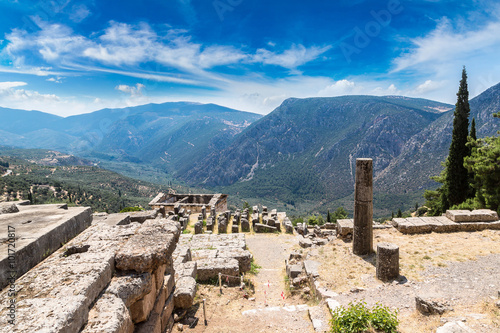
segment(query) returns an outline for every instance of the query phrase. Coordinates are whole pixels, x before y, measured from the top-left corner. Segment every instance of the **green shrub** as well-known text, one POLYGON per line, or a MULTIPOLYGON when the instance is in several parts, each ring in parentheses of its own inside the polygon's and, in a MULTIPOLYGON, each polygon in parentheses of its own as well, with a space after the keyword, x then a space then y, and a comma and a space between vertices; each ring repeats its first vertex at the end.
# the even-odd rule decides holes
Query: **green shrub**
POLYGON ((463 202, 457 205, 452 205, 454 206, 450 207, 450 210, 471 210, 471 211, 475 209, 481 208, 479 203, 473 198, 470 198, 463 202))
POLYGON ((257 275, 259 271, 262 267, 260 265, 256 264, 253 258, 252 258, 250 271, 248 273, 250 274, 257 275))
POLYGON ((428 208, 426 207, 419 207, 417 210, 417 214, 415 215, 420 216, 426 215, 424 214, 428 212, 428 208))
POLYGON ((132 212, 140 211, 144 210, 142 207, 134 206, 136 207, 126 207, 119 211, 121 212, 119 213, 132 212))
POLYGON ((388 308, 378 304, 378 303, 371 309, 367 308, 365 302, 353 303, 352 301, 347 308, 340 306, 335 309, 332 313, 332 318, 330 322, 331 328, 331 332, 336 333, 355 333, 366 332, 370 330, 375 330, 381 332, 392 333, 396 333, 399 322, 397 318, 397 311, 392 312, 388 308))

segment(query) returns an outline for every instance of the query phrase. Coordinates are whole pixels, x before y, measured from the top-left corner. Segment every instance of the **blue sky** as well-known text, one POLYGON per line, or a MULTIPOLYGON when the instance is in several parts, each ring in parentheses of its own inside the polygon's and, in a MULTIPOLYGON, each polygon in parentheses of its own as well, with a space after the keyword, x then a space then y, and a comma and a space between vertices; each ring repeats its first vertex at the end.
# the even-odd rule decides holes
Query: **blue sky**
POLYGON ((179 100, 207 103, 211 102, 242 110, 265 114, 271 111, 288 97, 326 97, 350 94, 399 95, 427 98, 454 104, 462 66, 467 66, 471 98, 500 81, 500 5, 494 1, 468 0, 310 1, 213 0, 85 1, 56 0, 48 1, 0 0, 0 106, 6 107, 39 110, 65 116, 102 109, 179 100))

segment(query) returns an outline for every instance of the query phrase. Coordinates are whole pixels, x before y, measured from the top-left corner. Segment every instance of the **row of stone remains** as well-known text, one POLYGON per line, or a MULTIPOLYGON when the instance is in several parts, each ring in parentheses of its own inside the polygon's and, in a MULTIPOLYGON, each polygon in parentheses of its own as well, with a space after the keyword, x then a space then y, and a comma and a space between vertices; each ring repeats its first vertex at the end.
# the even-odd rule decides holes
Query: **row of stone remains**
POLYGON ((220 234, 228 233, 229 222, 232 216, 232 222, 231 233, 247 232, 250 232, 252 228, 256 233, 265 232, 281 232, 282 224, 287 233, 293 234, 294 229, 290 220, 285 216, 281 224, 278 220, 278 214, 276 209, 273 209, 269 214, 266 206, 262 206, 262 213, 260 214, 258 205, 253 207, 253 213, 250 215, 248 207, 242 210, 237 209, 233 215, 230 210, 227 210, 217 216, 213 206, 208 217, 206 207, 202 206, 202 213, 198 217, 198 221, 195 223, 194 228, 195 234, 205 233, 209 234, 213 233, 216 225, 217 225, 217 232, 220 234), (206 221, 206 230, 204 230, 203 221, 206 221))
MULTIPOLYGON (((60 332, 105 333, 146 332, 151 333, 170 332, 174 324, 173 315, 174 308, 183 308, 190 307, 196 291, 196 282, 192 272, 184 271, 175 272, 173 254, 181 233, 180 223, 169 217, 165 218, 148 219, 141 224, 136 222, 124 225, 112 225, 105 223, 95 223, 16 281, 16 313, 15 326, 7 323, 8 317, 4 306, 0 313, 0 332, 60 332)), ((0 299, 9 300, 7 287, 0 295, 0 299)))

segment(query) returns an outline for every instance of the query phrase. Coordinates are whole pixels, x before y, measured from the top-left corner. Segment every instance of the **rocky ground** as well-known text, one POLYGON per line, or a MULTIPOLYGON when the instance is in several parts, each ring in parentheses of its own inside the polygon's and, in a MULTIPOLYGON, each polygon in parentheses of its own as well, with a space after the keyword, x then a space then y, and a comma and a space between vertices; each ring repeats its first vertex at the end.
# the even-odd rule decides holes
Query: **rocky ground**
MULTIPOLYGON (((321 286, 334 291, 339 295, 334 298, 342 305, 348 305, 350 301, 363 300, 370 306, 378 302, 393 309, 398 309, 400 322, 400 332, 434 332, 446 322, 460 322, 474 332, 500 332, 500 310, 495 306, 500 288, 500 231, 487 231, 473 233, 431 234, 406 236, 394 230, 376 230, 374 243, 391 241, 400 247, 401 279, 391 283, 383 283, 375 279, 375 256, 358 257, 352 254, 352 243, 337 239, 325 246, 302 250, 305 257, 322 263, 319 269, 321 286), (423 316, 414 308, 416 295, 437 298, 446 302, 452 310, 441 315, 423 316)), ((293 249, 299 249, 297 237, 284 234, 248 234, 247 244, 260 268, 258 275, 247 275, 251 282, 244 291, 234 287, 223 288, 221 295, 217 286, 200 284, 197 299, 199 304, 193 308, 193 316, 200 318, 193 330, 184 324, 183 330, 195 332, 314 332, 309 313, 323 321, 323 329, 327 329, 328 311, 324 302, 318 303, 302 292, 291 295, 285 284, 284 261, 293 249), (205 297, 208 326, 204 325, 201 301, 205 297)))

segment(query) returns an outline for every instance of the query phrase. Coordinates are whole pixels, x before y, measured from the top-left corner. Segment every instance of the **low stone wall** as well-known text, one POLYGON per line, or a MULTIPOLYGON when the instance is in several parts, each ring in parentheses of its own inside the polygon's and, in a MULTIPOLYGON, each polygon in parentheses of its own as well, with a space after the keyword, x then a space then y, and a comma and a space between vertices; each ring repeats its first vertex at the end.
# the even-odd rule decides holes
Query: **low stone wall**
POLYGON ((414 234, 436 232, 459 232, 464 231, 468 232, 475 231, 479 231, 489 229, 496 230, 500 230, 500 221, 486 222, 455 222, 444 216, 438 216, 436 217, 422 217, 400 218, 394 218, 392 221, 393 226, 397 228, 401 233, 408 234, 414 234))
POLYGON ((184 234, 180 236, 179 245, 174 254, 174 261, 181 263, 187 255, 190 260, 197 262, 197 280, 204 281, 217 277, 219 273, 231 276, 238 277, 240 273, 249 271, 251 267, 252 255, 246 248, 245 234, 237 233, 239 234, 197 234, 199 235, 184 234))
POLYGON ((124 332, 169 332, 173 325, 174 292, 175 284, 172 254, 178 241, 181 229, 177 222, 163 219, 148 220, 143 224, 135 223, 113 226, 103 223, 93 225, 16 281, 17 296, 9 297, 7 288, 1 292, 2 308, 0 312, 0 332, 124 332), (11 299, 15 300, 15 325, 9 324, 9 309, 5 306, 11 299))

